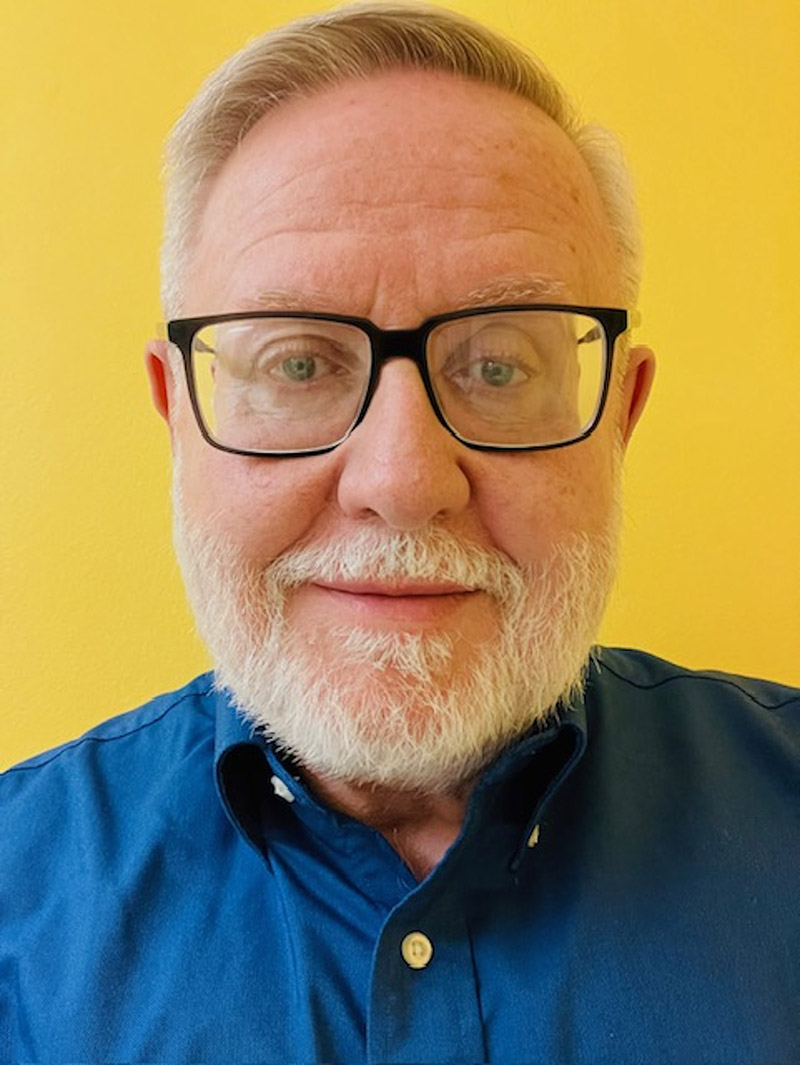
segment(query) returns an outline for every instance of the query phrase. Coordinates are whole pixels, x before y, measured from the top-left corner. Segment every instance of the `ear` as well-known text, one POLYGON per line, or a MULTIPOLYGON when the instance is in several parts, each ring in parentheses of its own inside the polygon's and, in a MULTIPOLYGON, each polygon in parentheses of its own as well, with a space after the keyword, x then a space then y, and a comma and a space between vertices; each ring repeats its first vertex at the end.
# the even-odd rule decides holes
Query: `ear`
POLYGON ((145 362, 150 386, 151 398, 156 410, 169 425, 172 402, 172 378, 170 368, 168 364, 168 341, 161 339, 153 339, 147 343, 145 350, 145 362))
POLYGON ((636 346, 628 352, 627 364, 621 388, 620 427, 623 445, 627 447, 635 427, 645 407, 652 385, 655 374, 655 356, 651 349, 643 346, 636 346))

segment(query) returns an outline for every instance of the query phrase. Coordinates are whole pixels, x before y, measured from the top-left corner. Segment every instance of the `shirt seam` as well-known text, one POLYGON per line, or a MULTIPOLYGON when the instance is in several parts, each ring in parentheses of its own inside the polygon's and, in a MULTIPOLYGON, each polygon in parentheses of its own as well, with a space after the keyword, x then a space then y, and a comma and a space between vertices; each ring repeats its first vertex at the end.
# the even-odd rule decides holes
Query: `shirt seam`
POLYGON ((107 743, 128 738, 160 722, 170 713, 188 699, 207 696, 213 691, 213 682, 206 687, 202 689, 183 692, 160 713, 154 718, 114 735, 107 736, 88 734, 76 738, 57 748, 47 757, 43 756, 32 764, 23 764, 10 767, 2 773, 0 777, 9 776, 13 773, 31 772, 46 767, 68 752, 78 748, 87 743, 107 743))
POLYGON ((692 681, 703 680, 711 683, 722 684, 732 688, 751 701, 767 711, 779 710, 800 701, 800 695, 793 695, 779 702, 764 702, 753 693, 730 677, 715 675, 709 672, 697 671, 687 671, 649 683, 643 683, 621 673, 610 664, 605 658, 600 658, 600 666, 621 681, 635 687, 640 690, 651 690, 678 681, 692 681))

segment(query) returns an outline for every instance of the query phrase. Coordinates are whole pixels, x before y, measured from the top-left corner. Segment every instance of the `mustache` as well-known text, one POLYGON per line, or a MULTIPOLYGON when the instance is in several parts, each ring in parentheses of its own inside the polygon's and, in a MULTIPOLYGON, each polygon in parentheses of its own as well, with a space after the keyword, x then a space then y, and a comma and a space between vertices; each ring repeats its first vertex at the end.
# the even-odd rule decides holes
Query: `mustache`
POLYGON ((284 590, 315 581, 419 580, 452 582, 466 588, 485 591, 501 601, 519 594, 524 586, 523 570, 503 553, 466 542, 451 532, 435 526, 421 530, 389 532, 366 526, 348 533, 345 539, 299 545, 286 551, 269 564, 265 574, 272 585, 284 590))

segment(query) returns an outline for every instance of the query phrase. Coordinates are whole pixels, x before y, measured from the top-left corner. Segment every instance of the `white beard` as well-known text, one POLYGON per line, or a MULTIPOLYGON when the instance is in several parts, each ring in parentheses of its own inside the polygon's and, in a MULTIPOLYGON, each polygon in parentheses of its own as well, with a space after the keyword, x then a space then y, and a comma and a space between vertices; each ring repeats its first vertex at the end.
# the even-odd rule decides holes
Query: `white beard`
POLYGON ((178 468, 174 492, 176 549, 199 629, 214 659, 218 686, 229 690, 238 709, 294 760, 318 774, 348 782, 446 794, 475 776, 513 741, 580 693, 591 648, 614 577, 620 508, 617 502, 601 535, 573 534, 544 562, 519 567, 502 554, 464 544, 438 525, 417 533, 391 532, 368 522, 344 542, 294 547, 260 570, 245 562, 232 543, 190 524, 183 509, 178 468), (303 643, 286 619, 287 591, 311 580, 400 578, 445 581, 486 591, 497 618, 498 636, 491 642, 469 645, 456 633, 377 632, 367 628, 332 629, 303 643))

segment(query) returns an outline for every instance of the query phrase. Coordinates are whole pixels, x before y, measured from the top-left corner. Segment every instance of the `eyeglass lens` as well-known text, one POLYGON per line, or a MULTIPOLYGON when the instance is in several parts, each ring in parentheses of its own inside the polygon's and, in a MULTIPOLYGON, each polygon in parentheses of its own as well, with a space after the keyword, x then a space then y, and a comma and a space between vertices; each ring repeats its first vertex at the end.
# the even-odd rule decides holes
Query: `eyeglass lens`
MULTIPOLYGON (((444 421, 466 442, 509 447, 544 446, 565 442, 581 435, 595 420, 605 380, 605 334, 598 320, 588 315, 566 311, 533 311, 510 308, 486 314, 460 317, 440 323, 427 335, 426 362, 432 390, 444 421)), ((246 451, 302 451, 333 445, 345 437, 360 414, 370 380, 372 357, 370 336, 356 325, 328 320, 277 317, 240 319, 204 325, 194 336, 192 360, 195 394, 209 436, 224 446, 246 451)))

